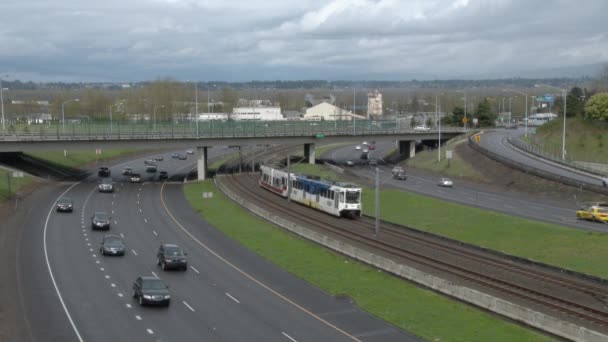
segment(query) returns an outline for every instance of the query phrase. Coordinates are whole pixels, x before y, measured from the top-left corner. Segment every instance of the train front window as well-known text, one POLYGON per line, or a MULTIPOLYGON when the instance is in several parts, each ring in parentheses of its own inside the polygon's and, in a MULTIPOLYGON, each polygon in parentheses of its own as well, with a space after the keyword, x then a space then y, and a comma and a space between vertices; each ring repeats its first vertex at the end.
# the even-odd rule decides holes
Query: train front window
POLYGON ((360 201, 360 192, 358 191, 347 191, 346 194, 346 203, 359 203, 360 201))

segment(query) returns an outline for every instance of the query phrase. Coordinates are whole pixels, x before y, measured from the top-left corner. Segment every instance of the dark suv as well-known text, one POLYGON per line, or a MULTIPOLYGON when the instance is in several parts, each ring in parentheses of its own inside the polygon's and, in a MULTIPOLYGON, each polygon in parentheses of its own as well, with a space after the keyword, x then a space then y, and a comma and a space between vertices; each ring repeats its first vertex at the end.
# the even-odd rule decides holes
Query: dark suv
POLYGON ((110 222, 111 218, 107 213, 103 212, 95 212, 93 216, 91 218, 91 226, 93 230, 109 230, 110 228, 110 222))
POLYGON ((98 176, 101 177, 109 177, 111 174, 111 172, 109 168, 107 167, 100 167, 98 172, 98 176))
POLYGON ((167 180, 169 178, 168 173, 167 171, 160 171, 159 176, 158 175, 160 181, 161 180, 167 180))
POLYGON ((186 255, 178 245, 172 244, 162 244, 159 248, 157 255, 157 265, 160 265, 163 270, 166 270, 171 268, 178 269, 187 270, 187 260, 186 255))
POLYGON ((160 278, 154 277, 138 277, 133 285, 133 297, 137 299, 141 306, 148 304, 169 306, 170 302, 170 293, 168 287, 160 278))

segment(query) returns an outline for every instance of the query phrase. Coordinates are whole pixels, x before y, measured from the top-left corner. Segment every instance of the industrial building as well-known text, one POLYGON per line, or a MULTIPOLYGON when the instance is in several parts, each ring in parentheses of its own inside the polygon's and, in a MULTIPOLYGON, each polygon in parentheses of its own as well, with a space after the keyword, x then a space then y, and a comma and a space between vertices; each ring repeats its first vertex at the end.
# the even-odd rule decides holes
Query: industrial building
POLYGON ((325 102, 323 102, 315 106, 308 108, 305 113, 303 119, 306 120, 314 120, 318 121, 325 120, 352 120, 353 118, 358 119, 365 119, 365 117, 359 115, 355 115, 350 111, 340 108, 325 102))

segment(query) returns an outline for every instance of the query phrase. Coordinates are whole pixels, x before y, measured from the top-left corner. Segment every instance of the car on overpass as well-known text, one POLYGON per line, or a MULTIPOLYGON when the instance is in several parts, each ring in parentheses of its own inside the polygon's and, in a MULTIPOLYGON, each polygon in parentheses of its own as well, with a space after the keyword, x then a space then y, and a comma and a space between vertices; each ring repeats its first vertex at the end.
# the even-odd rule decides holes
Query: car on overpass
POLYGON ((415 127, 414 126, 414 131, 419 132, 426 132, 430 131, 430 128, 426 126, 422 125, 420 125, 415 127))
POLYGON ((439 186, 444 187, 452 187, 453 185, 453 181, 451 179, 447 178, 441 178, 438 184, 439 186))
POLYGON ((136 298, 141 306, 150 304, 151 305, 169 306, 171 297, 168 286, 159 278, 150 276, 148 277, 138 277, 133 284, 133 297, 136 298))

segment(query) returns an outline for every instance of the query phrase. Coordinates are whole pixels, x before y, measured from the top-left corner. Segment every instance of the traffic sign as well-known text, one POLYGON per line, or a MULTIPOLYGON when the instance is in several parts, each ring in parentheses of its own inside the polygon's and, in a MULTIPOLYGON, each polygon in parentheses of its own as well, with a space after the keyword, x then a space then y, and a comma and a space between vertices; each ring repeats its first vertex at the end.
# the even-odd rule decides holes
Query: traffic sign
POLYGON ((454 151, 450 150, 446 150, 446 159, 451 159, 453 158, 453 154, 452 152, 454 151))
POLYGON ((16 171, 12 173, 12 177, 15 178, 20 178, 24 177, 24 173, 19 171, 16 171))
POLYGON ((475 135, 475 137, 474 138, 477 143, 481 142, 480 141, 480 135, 475 135))
POLYGON ((468 122, 468 118, 467 117, 463 117, 462 121, 464 121, 462 122, 466 124, 468 122))

